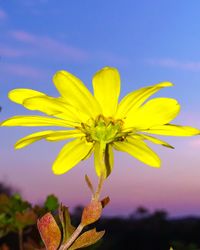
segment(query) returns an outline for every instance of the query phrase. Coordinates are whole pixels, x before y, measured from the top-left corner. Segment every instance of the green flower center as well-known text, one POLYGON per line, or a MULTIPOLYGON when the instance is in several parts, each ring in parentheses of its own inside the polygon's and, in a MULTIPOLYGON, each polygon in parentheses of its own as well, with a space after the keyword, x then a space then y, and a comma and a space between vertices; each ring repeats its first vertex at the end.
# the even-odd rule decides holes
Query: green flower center
POLYGON ((126 134, 122 133, 122 129, 123 121, 121 120, 115 120, 111 118, 106 118, 101 115, 97 117, 95 121, 93 120, 89 121, 87 124, 83 123, 81 129, 86 135, 86 137, 87 141, 91 142, 96 141, 108 143, 110 143, 114 141, 123 140, 125 135, 126 134))

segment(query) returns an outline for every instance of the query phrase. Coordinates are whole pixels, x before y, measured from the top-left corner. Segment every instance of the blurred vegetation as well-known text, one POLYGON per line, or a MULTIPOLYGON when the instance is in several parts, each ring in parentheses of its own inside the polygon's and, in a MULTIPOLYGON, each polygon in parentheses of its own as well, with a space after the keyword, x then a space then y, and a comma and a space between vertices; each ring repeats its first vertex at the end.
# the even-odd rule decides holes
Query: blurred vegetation
MULTIPOLYGON (((142 207, 138 207, 129 217, 125 218, 114 217, 112 218, 103 218, 94 224, 98 230, 106 229, 105 236, 93 246, 83 249, 92 250, 113 250, 111 249, 120 250, 124 249, 129 250, 169 250, 171 245, 174 250, 196 250, 200 249, 200 218, 195 218, 170 219, 165 211, 159 210, 152 213, 146 208, 142 207)), ((19 250, 21 245, 21 249, 27 250, 40 249, 44 249, 36 224, 36 220, 48 212, 53 214, 59 226, 61 226, 58 221, 58 212, 59 202, 58 198, 53 195, 48 196, 42 205, 38 205, 32 206, 29 202, 24 200, 20 195, 13 192, 11 188, 1 183, 0 186, 0 250, 19 250)), ((72 224, 76 225, 80 220, 83 208, 82 206, 77 206, 72 213, 72 224)), ((89 225, 86 230, 90 229, 89 225)))

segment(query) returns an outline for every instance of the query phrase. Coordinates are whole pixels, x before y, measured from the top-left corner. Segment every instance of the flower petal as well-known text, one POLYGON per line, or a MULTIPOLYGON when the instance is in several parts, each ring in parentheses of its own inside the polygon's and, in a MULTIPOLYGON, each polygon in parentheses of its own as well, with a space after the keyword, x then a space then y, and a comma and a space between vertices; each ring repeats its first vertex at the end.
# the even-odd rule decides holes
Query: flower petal
POLYGON ((61 98, 55 98, 46 96, 42 96, 40 97, 36 97, 25 99, 22 105, 31 110, 35 110, 40 111, 48 115, 52 115, 61 118, 71 121, 76 122, 80 122, 83 120, 79 119, 83 116, 75 108, 63 102, 61 98))
POLYGON ((68 171, 81 161, 85 156, 89 153, 93 146, 93 143, 90 143, 85 140, 80 139, 76 139, 68 143, 63 147, 53 165, 53 170, 54 174, 58 175, 63 174, 68 171))
POLYGON ((73 106, 79 110, 83 113, 88 115, 88 119, 89 118, 91 117, 96 118, 101 112, 100 106, 91 93, 85 86, 80 79, 79 79, 73 75, 68 72, 64 71, 59 71, 54 75, 53 80, 56 87, 65 100, 69 105, 73 106))
POLYGON ((142 132, 146 132, 152 134, 164 135, 171 136, 189 136, 200 135, 200 131, 199 129, 188 126, 183 126, 172 124, 165 124, 167 125, 157 126, 156 126, 147 130, 143 130, 142 132))
POLYGON ((48 135, 45 139, 48 141, 59 141, 66 140, 72 138, 76 138, 83 137, 86 135, 79 130, 65 130, 61 131, 61 130, 59 131, 54 131, 54 133, 48 135))
POLYGON ((113 143, 113 147, 117 150, 121 151, 126 152, 142 162, 153 167, 160 167, 160 160, 156 153, 151 150, 143 141, 128 137, 127 138, 125 141, 121 142, 115 142, 113 143))
POLYGON ((111 145, 102 143, 96 142, 94 148, 94 163, 96 172, 98 176, 99 176, 103 175, 105 179, 106 178, 109 176, 112 171, 114 162, 114 159, 112 147, 111 145))
POLYGON ((126 119, 125 120, 124 129, 131 127, 141 129, 148 128, 159 125, 167 124, 177 116, 180 110, 180 106, 176 100, 171 98, 154 98, 146 103, 142 106, 135 110, 129 112, 126 119))
POLYGON ((115 115, 118 103, 118 100, 120 92, 120 76, 118 70, 114 68, 109 67, 105 67, 99 71, 94 75, 93 80, 94 95, 95 97, 98 101, 101 106, 103 113, 103 115, 108 117, 111 116, 115 115))
POLYGON ((42 131, 30 134, 29 135, 24 137, 17 141, 15 145, 15 149, 20 149, 29 145, 33 143, 42 139, 45 139, 49 141, 57 141, 66 140, 71 138, 75 138, 83 136, 84 134, 77 130, 70 130, 58 131, 52 130, 48 130, 46 131, 42 131))
POLYGON ((23 104, 24 100, 28 98, 39 96, 47 96, 44 93, 30 89, 21 88, 19 89, 15 89, 10 91, 8 94, 9 99, 16 103, 21 104, 23 104))
POLYGON ((67 121, 60 119, 46 117, 40 116, 14 116, 0 123, 1 126, 28 126, 26 127, 33 126, 53 126, 70 127, 74 127, 76 124, 72 122, 67 121))
POLYGON ((29 135, 22 138, 15 143, 15 149, 20 149, 29 145, 35 142, 45 138, 47 136, 53 132, 54 132, 56 131, 48 130, 46 131, 42 131, 31 134, 29 134, 29 135))
POLYGON ((122 119, 127 116, 128 112, 134 109, 136 109, 142 104, 152 95, 161 89, 165 87, 173 86, 173 84, 169 82, 162 82, 151 86, 141 88, 126 95, 121 101, 118 106, 117 112, 115 117, 117 118, 115 119, 122 119))
POLYGON ((135 134, 130 136, 136 139, 148 140, 149 141, 153 143, 157 144, 170 148, 174 149, 175 148, 166 142, 157 138, 155 138, 155 137, 144 134, 135 134))

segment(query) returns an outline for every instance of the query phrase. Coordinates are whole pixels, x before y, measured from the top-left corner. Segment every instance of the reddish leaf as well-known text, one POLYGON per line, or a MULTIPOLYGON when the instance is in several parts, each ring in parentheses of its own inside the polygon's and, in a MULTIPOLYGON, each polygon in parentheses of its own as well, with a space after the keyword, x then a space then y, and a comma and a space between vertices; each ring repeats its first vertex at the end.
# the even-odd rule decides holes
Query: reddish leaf
POLYGON ((61 233, 59 228, 54 218, 51 214, 52 213, 47 213, 39 220, 38 220, 37 224, 39 232, 47 250, 55 250, 59 247, 61 239, 61 233))
POLYGON ((91 229, 93 230, 90 230, 84 233, 77 239, 75 241, 69 249, 69 250, 73 250, 89 246, 95 244, 96 242, 102 238, 105 232, 105 231, 96 232, 96 229, 91 229))
POLYGON ((103 208, 110 202, 110 198, 108 196, 103 199, 101 201, 102 208, 103 208))
POLYGON ((89 205, 85 207, 82 214, 81 223, 84 227, 85 226, 95 222, 96 221, 100 218, 102 211, 102 207, 101 202, 93 200, 89 205))

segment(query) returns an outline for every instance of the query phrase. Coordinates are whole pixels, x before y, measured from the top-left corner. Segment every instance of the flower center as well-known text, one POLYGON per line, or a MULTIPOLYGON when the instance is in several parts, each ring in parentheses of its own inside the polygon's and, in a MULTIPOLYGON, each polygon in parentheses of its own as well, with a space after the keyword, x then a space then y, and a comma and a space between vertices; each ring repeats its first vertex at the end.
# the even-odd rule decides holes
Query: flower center
POLYGON ((113 120, 111 117, 107 118, 101 115, 97 117, 96 120, 90 120, 87 124, 83 123, 81 124, 82 128, 81 129, 86 135, 86 137, 87 141, 91 142, 96 141, 108 143, 119 140, 123 140, 124 134, 123 132, 122 134, 122 129, 123 121, 121 120, 113 120))

